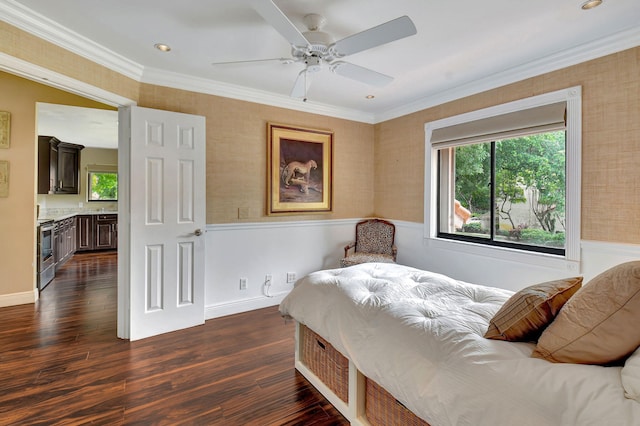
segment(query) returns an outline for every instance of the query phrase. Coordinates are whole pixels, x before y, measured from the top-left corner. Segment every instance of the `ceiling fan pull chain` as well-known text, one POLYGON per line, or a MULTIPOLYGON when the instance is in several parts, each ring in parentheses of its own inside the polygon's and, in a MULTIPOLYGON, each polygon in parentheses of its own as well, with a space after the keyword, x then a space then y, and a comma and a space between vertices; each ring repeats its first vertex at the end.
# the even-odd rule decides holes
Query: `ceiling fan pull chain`
POLYGON ((308 73, 306 70, 304 73, 304 80, 305 78, 304 87, 304 93, 303 102, 306 102, 308 98, 307 97, 308 83, 307 79, 308 77, 308 73))

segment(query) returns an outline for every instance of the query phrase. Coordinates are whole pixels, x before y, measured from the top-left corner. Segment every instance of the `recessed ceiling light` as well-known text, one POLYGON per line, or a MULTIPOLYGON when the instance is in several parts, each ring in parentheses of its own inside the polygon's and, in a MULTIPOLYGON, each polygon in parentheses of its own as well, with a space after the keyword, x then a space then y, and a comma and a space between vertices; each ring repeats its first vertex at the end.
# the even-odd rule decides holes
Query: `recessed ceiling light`
POLYGON ((171 47, 168 45, 160 43, 158 43, 153 46, 160 51, 167 52, 171 50, 171 47))
POLYGON ((587 10, 592 9, 602 4, 603 0, 588 0, 581 5, 581 7, 583 10, 587 10))
POLYGON ((369 99, 373 99, 376 97, 373 95, 368 95, 364 98, 369 99))

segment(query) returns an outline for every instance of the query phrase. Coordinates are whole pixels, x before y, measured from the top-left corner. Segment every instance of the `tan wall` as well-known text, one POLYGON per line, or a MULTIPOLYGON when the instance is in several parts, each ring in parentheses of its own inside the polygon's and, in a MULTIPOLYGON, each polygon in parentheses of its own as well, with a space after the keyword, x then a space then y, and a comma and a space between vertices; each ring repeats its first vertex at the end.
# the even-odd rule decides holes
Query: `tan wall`
POLYGON ((355 218, 370 216, 373 210, 373 125, 350 121, 187 91, 143 84, 141 90, 140 105, 153 108, 202 115, 206 116, 207 128, 207 223, 221 223, 238 222, 238 208, 249 208, 249 222, 288 220, 355 218), (280 123, 325 130, 334 131, 334 187, 333 210, 331 214, 270 217, 266 216, 267 160, 267 122, 280 123))
POLYGON ((396 219, 417 222, 423 222, 424 188, 423 178, 424 162, 424 123, 434 120, 519 99, 578 85, 582 86, 583 105, 582 162, 582 239, 600 241, 639 244, 640 236, 637 215, 640 209, 640 59, 639 47, 455 101, 375 125, 375 214, 396 219))
POLYGON ((80 190, 80 194, 37 195, 37 201, 40 206, 41 218, 47 209, 82 210, 98 210, 103 209, 107 211, 117 211, 117 202, 88 202, 88 175, 87 166, 90 165, 112 166, 117 167, 118 163, 118 150, 101 148, 85 147, 81 152, 80 157, 81 161, 79 178, 80 190))
POLYGON ((102 104, 62 91, 5 73, 0 72, 0 110, 11 112, 11 145, 9 149, 0 149, 0 160, 8 160, 10 164, 10 186, 8 198, 0 198, 0 263, 0 295, 27 292, 34 290, 35 268, 35 258, 36 182, 36 102, 43 102, 97 108, 111 108, 102 104))

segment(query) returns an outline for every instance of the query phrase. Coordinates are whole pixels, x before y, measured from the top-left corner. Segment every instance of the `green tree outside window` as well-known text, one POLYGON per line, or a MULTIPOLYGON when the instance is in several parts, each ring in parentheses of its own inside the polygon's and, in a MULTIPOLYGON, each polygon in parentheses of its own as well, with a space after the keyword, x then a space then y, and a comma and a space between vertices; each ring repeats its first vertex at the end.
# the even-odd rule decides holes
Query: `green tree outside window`
POLYGON ((89 172, 89 192, 88 201, 117 201, 118 191, 118 174, 114 172, 89 172))
POLYGON ((459 146, 455 148, 455 165, 453 171, 456 192, 451 196, 472 214, 472 220, 460 229, 450 230, 441 229, 441 232, 462 235, 485 236, 491 240, 539 246, 565 248, 565 195, 566 177, 565 154, 565 131, 556 131, 506 139, 498 141, 459 146), (514 215, 515 205, 525 206, 531 214, 523 218, 522 208, 514 215), (495 166, 492 172, 491 161, 493 155, 495 166), (491 221, 479 220, 491 216, 491 221))

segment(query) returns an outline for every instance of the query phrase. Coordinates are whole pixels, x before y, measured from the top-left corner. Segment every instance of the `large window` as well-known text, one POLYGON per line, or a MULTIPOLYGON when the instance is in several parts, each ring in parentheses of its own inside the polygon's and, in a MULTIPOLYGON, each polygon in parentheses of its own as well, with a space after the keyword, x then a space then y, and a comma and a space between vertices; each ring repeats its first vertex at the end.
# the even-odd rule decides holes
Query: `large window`
POLYGON ((427 237, 437 240, 476 245, 490 249, 506 249, 530 253, 536 252, 563 257, 567 260, 579 261, 580 155, 580 88, 576 87, 433 122, 426 125, 427 143, 427 181, 425 187, 425 225, 427 237))
POLYGON ((438 149, 440 182, 453 182, 453 185, 439 185, 438 206, 439 220, 438 237, 458 239, 485 244, 564 255, 565 240, 565 130, 559 130, 499 140, 438 149))

